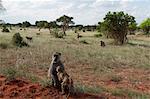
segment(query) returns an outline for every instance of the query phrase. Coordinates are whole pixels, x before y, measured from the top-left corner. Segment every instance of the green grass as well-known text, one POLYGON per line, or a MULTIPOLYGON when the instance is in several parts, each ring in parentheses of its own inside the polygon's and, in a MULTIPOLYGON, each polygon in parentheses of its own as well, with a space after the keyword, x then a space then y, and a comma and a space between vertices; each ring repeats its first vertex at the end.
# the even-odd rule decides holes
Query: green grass
MULTIPOLYGON (((128 96, 129 98, 130 99, 149 99, 150 97, 150 95, 148 94, 143 94, 138 92, 132 91, 128 89, 117 89, 115 90, 111 90, 112 95, 117 96, 128 96)), ((109 91, 110 91, 110 90, 109 89, 109 91)))
POLYGON ((112 94, 114 96, 125 97, 129 99, 149 99, 150 98, 150 94, 145 94, 134 91, 127 89, 112 89, 114 90, 106 88, 98 86, 93 87, 95 86, 93 86, 91 87, 79 84, 77 84, 76 86, 75 84, 75 89, 78 94, 78 92, 81 93, 93 93, 97 94, 95 93, 99 94, 104 93, 108 93, 108 92, 112 94))
MULTIPOLYGON (((44 79, 45 80, 39 81, 38 79, 42 72, 42 76, 47 75, 47 71, 51 61, 51 55, 55 52, 57 51, 62 53, 62 61, 64 62, 67 72, 75 78, 75 85, 77 81, 78 82, 83 82, 80 80, 85 77, 86 73, 92 74, 92 76, 97 77, 102 77, 106 75, 118 74, 115 70, 121 69, 132 68, 146 70, 150 70, 150 48, 146 47, 138 46, 134 46, 129 44, 121 46, 117 46, 111 45, 111 39, 106 39, 102 37, 98 38, 94 37, 95 34, 99 34, 96 32, 91 32, 79 33, 83 36, 80 40, 76 39, 76 34, 71 31, 67 31, 67 36, 63 39, 55 38, 51 35, 50 35, 48 30, 42 29, 40 33, 41 35, 37 36, 36 33, 39 33, 38 29, 32 29, 30 28, 25 31, 24 30, 14 29, 13 27, 13 31, 10 32, 12 33, 1 33, 0 31, 0 43, 7 43, 10 47, 11 45, 11 41, 13 34, 19 32, 26 42, 25 36, 32 36, 33 38, 33 42, 28 42, 30 46, 30 47, 26 48, 26 47, 21 48, 9 47, 6 49, 1 49, 0 47, 0 65, 2 72, 4 67, 9 67, 13 66, 18 67, 20 72, 19 72, 15 75, 20 75, 21 77, 25 77, 30 79, 34 82, 40 82, 43 86, 47 86, 49 81, 44 79), (102 40, 106 43, 106 47, 100 47, 100 41, 102 40), (85 41, 89 44, 84 44, 80 42, 85 41)), ((93 85, 93 87, 78 85, 77 88, 82 92, 87 92, 96 93, 100 92, 104 90, 103 88, 99 88, 95 85, 93 85)), ((133 43, 137 42, 139 44, 144 44, 149 46, 150 42, 146 41, 142 41, 136 40, 133 39, 128 42, 133 43)), ((116 81, 120 80, 121 79, 117 77, 111 78, 116 81)), ((118 91, 113 93, 118 94, 122 92, 118 91)), ((89 77, 89 79, 93 79, 95 78, 89 77)))
POLYGON ((76 93, 96 93, 94 94, 98 93, 99 94, 105 91, 105 88, 96 86, 95 87, 93 86, 91 87, 79 84, 77 84, 76 83, 75 88, 76 93))

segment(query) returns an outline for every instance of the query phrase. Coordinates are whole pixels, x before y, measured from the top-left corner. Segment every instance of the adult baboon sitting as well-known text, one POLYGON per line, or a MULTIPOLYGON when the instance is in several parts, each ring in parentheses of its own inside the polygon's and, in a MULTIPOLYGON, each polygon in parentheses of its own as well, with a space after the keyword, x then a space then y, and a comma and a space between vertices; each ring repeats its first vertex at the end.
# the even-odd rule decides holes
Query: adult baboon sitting
POLYGON ((58 78, 60 83, 61 83, 61 87, 62 95, 66 94, 66 95, 70 96, 69 95, 74 93, 73 79, 72 81, 72 79, 61 66, 58 66, 56 69, 58 78))
POLYGON ((61 53, 57 52, 56 52, 52 55, 52 59, 48 72, 48 77, 51 77, 52 82, 52 86, 57 87, 55 88, 60 88, 60 84, 58 78, 56 69, 58 66, 62 66, 61 67, 64 71, 64 66, 60 59, 61 55, 61 53))
POLYGON ((105 47, 106 46, 105 43, 106 42, 100 41, 102 47, 105 47))

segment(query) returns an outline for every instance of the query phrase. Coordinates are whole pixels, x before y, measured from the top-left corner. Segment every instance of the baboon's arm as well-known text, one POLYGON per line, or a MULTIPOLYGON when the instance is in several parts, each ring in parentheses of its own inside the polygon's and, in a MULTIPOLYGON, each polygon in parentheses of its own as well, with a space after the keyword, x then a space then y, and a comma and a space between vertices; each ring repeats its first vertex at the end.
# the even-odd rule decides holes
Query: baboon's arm
POLYGON ((54 59, 53 59, 49 67, 48 73, 47 76, 50 77, 51 77, 51 71, 53 67, 54 69, 53 65, 54 61, 54 59))

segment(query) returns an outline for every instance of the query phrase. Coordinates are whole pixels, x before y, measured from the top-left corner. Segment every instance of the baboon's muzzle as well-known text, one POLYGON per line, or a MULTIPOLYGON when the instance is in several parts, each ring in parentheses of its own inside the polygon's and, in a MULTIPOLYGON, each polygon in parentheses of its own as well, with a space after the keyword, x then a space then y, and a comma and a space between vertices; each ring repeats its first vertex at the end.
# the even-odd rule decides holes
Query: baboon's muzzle
POLYGON ((54 60, 56 63, 59 57, 58 55, 54 55, 54 60))

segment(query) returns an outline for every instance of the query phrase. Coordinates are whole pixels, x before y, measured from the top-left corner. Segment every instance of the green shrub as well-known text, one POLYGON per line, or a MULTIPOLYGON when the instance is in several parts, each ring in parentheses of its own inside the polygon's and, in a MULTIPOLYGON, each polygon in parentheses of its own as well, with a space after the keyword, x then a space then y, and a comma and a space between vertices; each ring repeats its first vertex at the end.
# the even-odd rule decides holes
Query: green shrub
POLYGON ((17 46, 17 47, 30 46, 24 41, 23 40, 23 39, 20 34, 21 33, 17 33, 13 35, 12 41, 13 45, 17 46))
POLYGON ((0 43, 0 48, 4 49, 8 48, 8 44, 6 43, 0 43))
POLYGON ((90 44, 85 40, 82 40, 78 42, 85 44, 90 44))
POLYGON ((102 34, 95 34, 94 37, 102 37, 102 34))
POLYGON ((61 32, 57 29, 55 29, 50 33, 56 38, 63 38, 64 36, 63 32, 61 32))
POLYGON ((8 28, 5 26, 4 26, 2 30, 2 32, 10 32, 8 28))
POLYGON ((3 70, 2 73, 6 76, 7 80, 7 81, 11 81, 15 79, 17 75, 17 71, 16 68, 9 67, 9 68, 3 70))
POLYGON ((3 27, 2 32, 10 32, 8 28, 4 28, 3 27))

